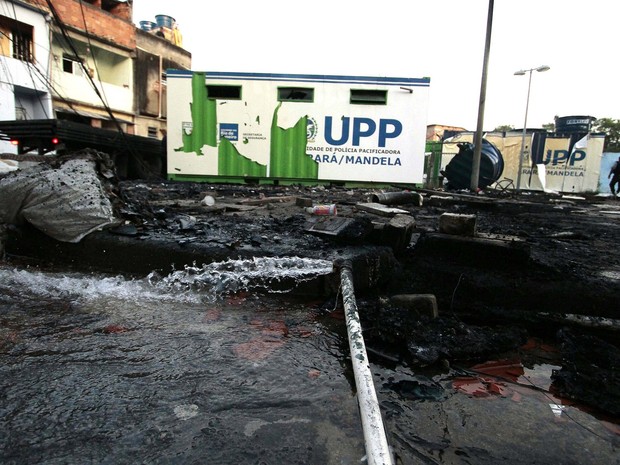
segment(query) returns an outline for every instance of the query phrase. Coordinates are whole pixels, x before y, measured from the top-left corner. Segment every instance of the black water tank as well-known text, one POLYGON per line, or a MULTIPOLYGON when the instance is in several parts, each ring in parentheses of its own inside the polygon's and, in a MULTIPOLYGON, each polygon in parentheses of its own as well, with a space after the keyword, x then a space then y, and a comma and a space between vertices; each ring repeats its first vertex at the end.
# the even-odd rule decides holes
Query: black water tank
MULTIPOLYGON (((472 165, 474 152, 474 145, 470 143, 458 143, 459 151, 447 165, 444 174, 448 182, 447 189, 469 189, 471 182, 472 165)), ((478 188, 483 189, 497 181, 503 172, 504 166, 503 156, 496 146, 484 139, 482 140, 478 188)))
POLYGON ((591 126, 594 121, 596 121, 596 118, 591 116, 576 116, 555 117, 555 133, 586 133, 590 132, 591 126))

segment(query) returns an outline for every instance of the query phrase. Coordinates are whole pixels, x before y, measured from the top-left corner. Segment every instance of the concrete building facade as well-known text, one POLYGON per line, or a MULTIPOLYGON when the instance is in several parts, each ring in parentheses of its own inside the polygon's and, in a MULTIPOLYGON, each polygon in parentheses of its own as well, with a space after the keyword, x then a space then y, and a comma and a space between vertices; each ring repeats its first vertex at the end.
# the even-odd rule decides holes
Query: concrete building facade
POLYGON ((132 21, 132 0, 0 0, 0 25, 2 32, 0 59, 0 118, 4 120, 19 119, 64 119, 87 124, 93 127, 116 130, 121 129, 124 133, 156 138, 162 138, 166 127, 165 91, 166 68, 189 69, 191 65, 191 54, 169 40, 138 29, 132 21))

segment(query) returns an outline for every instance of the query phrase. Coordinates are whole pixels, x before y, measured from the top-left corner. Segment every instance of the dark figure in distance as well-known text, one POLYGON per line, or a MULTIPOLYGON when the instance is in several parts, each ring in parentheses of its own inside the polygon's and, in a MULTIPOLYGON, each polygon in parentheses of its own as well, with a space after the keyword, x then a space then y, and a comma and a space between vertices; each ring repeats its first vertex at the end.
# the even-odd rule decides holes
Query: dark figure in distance
POLYGON ((615 162, 610 170, 608 178, 612 177, 609 185, 611 190, 612 195, 615 197, 617 192, 615 188, 616 185, 619 185, 618 191, 620 192, 620 156, 616 162, 615 162))

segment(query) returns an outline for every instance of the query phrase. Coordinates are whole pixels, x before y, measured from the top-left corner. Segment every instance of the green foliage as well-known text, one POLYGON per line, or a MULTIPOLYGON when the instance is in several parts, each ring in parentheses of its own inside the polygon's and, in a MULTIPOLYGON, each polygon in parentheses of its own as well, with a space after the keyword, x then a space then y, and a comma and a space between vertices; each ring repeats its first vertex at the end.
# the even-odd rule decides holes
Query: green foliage
POLYGON ((555 123, 551 122, 552 123, 547 123, 542 125, 542 128, 546 130, 548 132, 554 132, 555 128, 555 123))
POLYGON ((514 126, 510 125, 499 125, 501 126, 497 126, 493 131, 494 132, 506 132, 514 130, 514 126))
POLYGON ((595 121, 592 127, 593 131, 603 133, 607 136, 605 138, 604 151, 607 152, 620 152, 620 120, 609 118, 600 118, 595 121))

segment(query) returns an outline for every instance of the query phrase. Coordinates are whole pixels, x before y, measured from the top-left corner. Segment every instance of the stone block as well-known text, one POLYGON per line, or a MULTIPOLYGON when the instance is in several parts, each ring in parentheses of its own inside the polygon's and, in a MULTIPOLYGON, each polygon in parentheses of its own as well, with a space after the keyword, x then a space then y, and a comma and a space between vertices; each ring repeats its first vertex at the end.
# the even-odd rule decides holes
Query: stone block
POLYGON ((388 221, 383 227, 381 233, 382 242, 386 245, 391 246, 394 251, 404 250, 410 243, 415 225, 415 220, 412 216, 403 214, 397 214, 388 221))
POLYGON ((426 202, 428 206, 437 207, 446 207, 454 204, 455 200, 454 196, 445 196, 431 195, 426 202))
POLYGON ((443 213, 439 219, 439 232, 445 234, 468 236, 472 237, 476 235, 477 218, 476 215, 457 214, 449 213, 443 213))
POLYGON ((311 207, 313 206, 313 202, 312 198, 302 197, 296 197, 296 205, 302 207, 311 207))

